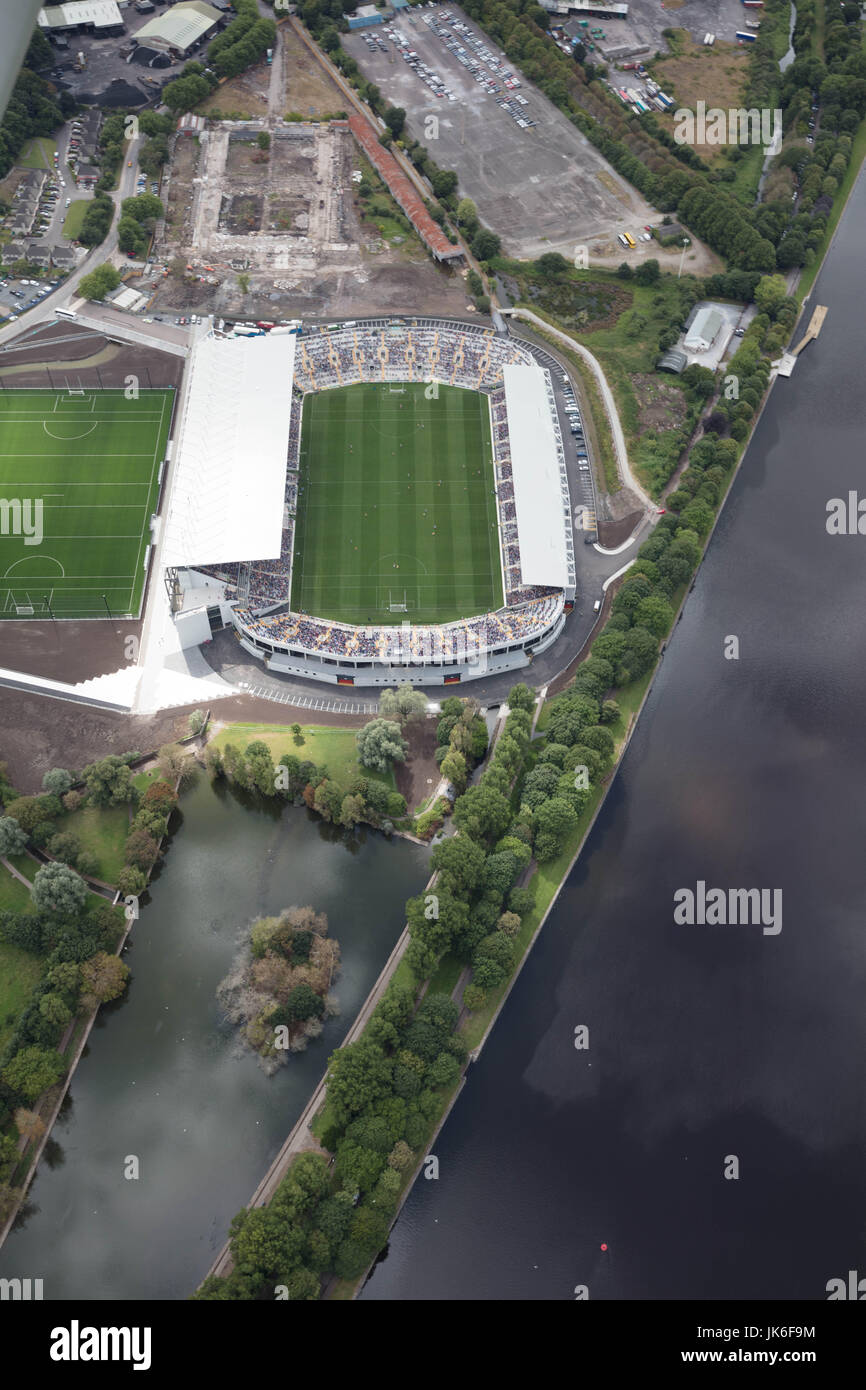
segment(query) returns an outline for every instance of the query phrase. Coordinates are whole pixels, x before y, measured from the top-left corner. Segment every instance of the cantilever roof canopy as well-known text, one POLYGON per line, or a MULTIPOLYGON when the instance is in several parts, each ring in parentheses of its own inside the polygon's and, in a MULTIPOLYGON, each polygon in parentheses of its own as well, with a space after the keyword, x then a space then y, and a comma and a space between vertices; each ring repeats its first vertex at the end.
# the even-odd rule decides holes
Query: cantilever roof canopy
POLYGON ((174 453, 173 474, 162 563, 172 566, 277 558, 281 549, 296 337, 289 334, 230 339, 206 337, 194 347, 188 370, 185 403, 174 453))
POLYGON ((546 372, 538 366, 506 365, 503 371, 523 585, 567 586, 570 582, 566 544, 564 509, 568 511, 568 503, 563 501, 563 484, 546 372))

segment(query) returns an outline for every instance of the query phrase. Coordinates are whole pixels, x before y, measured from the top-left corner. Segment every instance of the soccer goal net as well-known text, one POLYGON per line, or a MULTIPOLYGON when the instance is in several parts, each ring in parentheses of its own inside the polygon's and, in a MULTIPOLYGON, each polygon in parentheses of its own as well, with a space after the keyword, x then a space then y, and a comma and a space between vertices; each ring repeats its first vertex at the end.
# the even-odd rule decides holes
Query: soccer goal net
POLYGON ((405 590, 403 591, 402 596, 398 593, 396 594, 389 591, 389 597, 388 608, 390 613, 408 612, 408 604, 405 590))
POLYGON ((389 385, 388 392, 390 394, 405 394, 406 389, 404 385, 395 385, 389 385))

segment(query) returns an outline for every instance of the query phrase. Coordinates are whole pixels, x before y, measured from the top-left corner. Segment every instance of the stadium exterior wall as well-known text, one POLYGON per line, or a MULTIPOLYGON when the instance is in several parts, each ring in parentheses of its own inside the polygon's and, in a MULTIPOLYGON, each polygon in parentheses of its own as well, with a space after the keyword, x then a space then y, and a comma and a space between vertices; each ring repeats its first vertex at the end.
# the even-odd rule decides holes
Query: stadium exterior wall
POLYGON ((307 655, 265 651, 235 622, 239 643, 251 655, 263 663, 266 669, 276 674, 292 675, 334 685, 375 686, 390 686, 406 682, 420 686, 458 684, 526 667, 534 656, 546 650, 560 636, 566 620, 566 613, 561 610, 552 625, 538 637, 527 639, 524 644, 502 653, 481 651, 464 661, 448 665, 432 662, 428 664, 373 661, 362 667, 355 666, 350 662, 342 663, 333 657, 325 659, 307 655))

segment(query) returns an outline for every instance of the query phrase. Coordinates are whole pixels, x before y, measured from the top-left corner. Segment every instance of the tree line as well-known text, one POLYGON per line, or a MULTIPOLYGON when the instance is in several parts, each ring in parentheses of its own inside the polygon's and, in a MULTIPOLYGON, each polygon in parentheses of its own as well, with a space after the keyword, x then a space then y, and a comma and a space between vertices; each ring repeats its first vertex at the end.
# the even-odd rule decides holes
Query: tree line
POLYGON ((75 101, 68 92, 59 92, 38 70, 49 66, 52 60, 52 49, 40 31, 35 30, 0 125, 0 178, 4 178, 9 172, 28 139, 38 136, 48 136, 66 120, 75 108, 75 101))

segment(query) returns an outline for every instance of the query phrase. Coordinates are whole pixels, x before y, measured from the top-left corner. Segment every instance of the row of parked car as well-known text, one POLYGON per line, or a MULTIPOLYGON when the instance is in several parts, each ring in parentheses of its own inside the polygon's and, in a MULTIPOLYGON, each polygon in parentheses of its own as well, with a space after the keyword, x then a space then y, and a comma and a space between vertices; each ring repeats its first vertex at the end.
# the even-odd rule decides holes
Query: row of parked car
POLYGON ((561 377, 565 402, 565 412, 569 419, 570 430, 575 439, 577 457, 580 470, 588 473, 590 468, 580 413, 575 394, 568 377, 563 373, 561 377))
MULTIPOLYGON (((66 186, 65 180, 61 177, 55 164, 55 171, 44 188, 40 198, 37 216, 34 226, 33 231, 36 236, 41 236, 51 224, 59 201, 66 186)), ((71 198, 65 197, 65 206, 69 207, 71 198)))
MULTIPOLYGON (((9 315, 10 321, 16 319, 20 314, 33 307, 48 295, 59 283, 56 279, 49 282, 40 281, 29 279, 22 279, 15 282, 19 285, 27 288, 7 288, 6 293, 19 302, 16 312, 9 315)), ((4 286, 8 284, 6 277, 0 277, 0 285, 4 286)))
POLYGON ((495 98, 498 105, 510 115, 521 128, 531 127, 536 124, 523 109, 528 106, 527 98, 514 94, 521 84, 514 73, 501 65, 496 54, 463 23, 448 12, 438 17, 423 16, 423 21, 435 35, 442 39, 446 47, 487 94, 495 98), (460 37, 466 40, 461 45, 460 37))

